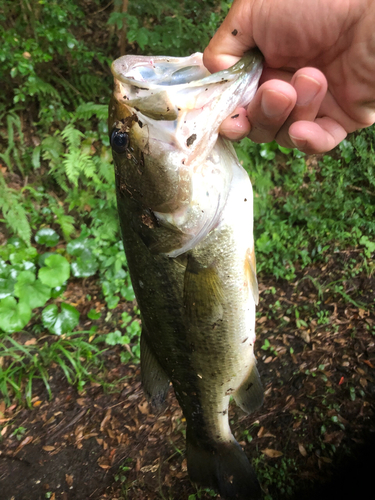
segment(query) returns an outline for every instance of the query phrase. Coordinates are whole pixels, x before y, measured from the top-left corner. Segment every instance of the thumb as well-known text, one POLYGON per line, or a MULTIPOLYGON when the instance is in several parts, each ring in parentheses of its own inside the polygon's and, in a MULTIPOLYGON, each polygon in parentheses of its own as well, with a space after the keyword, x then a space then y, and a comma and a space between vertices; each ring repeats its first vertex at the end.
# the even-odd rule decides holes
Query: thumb
POLYGON ((255 0, 235 0, 226 17, 206 48, 203 54, 203 62, 209 71, 213 73, 227 68, 236 63, 243 55, 248 50, 256 46, 253 38, 252 19, 252 7, 255 0))

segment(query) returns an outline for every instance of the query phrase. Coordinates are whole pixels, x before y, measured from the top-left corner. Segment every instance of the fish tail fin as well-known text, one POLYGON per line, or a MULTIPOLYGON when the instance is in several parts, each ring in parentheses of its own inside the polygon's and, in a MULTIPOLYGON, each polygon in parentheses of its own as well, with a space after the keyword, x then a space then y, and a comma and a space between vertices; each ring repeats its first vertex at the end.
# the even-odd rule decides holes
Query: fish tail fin
POLYGON ((189 439, 189 432, 187 432, 187 460, 188 470, 191 481, 197 483, 202 486, 211 488, 219 492, 222 497, 227 500, 260 500, 262 497, 261 489, 255 473, 240 445, 234 440, 229 442, 219 443, 215 444, 215 448, 208 449, 201 446, 194 440, 189 439))

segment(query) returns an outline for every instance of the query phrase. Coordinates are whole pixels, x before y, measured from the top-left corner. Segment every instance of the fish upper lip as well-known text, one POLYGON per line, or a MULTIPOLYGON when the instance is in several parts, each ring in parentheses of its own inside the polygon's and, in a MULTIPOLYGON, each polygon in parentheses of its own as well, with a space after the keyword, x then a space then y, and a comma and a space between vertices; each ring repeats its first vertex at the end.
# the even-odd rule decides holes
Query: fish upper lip
MULTIPOLYGON (((155 82, 149 82, 146 80, 138 80, 131 76, 126 76, 122 71, 118 71, 116 68, 122 58, 119 58, 112 63, 111 70, 115 78, 122 83, 136 87, 142 90, 150 90, 154 89, 158 91, 169 89, 174 89, 178 90, 186 87, 190 88, 200 86, 215 84, 226 81, 229 79, 234 79, 239 72, 256 71, 263 61, 263 56, 259 49, 254 48, 244 54, 244 56, 235 64, 229 68, 215 73, 210 74, 202 78, 194 80, 184 83, 168 85, 155 82)), ((162 58, 167 64, 169 60, 172 62, 179 59, 199 58, 203 66, 202 53, 196 53, 189 57, 183 58, 162 58)), ((140 62, 133 67, 142 66, 146 66, 140 62)))

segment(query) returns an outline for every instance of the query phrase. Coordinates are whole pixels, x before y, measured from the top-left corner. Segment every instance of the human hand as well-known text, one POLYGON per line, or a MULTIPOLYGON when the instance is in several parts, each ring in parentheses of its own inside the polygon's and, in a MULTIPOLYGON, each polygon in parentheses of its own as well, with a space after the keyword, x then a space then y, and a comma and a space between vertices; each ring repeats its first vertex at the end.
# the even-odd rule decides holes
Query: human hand
POLYGON ((335 147, 350 132, 369 126, 375 122, 375 2, 368 0, 309 0, 235 0, 226 18, 204 52, 204 64, 212 72, 227 68, 239 60, 245 51, 257 45, 265 57, 265 64, 258 91, 247 109, 239 108, 232 115, 239 114, 237 119, 228 118, 221 126, 220 133, 232 140, 238 140, 247 136, 255 142, 269 142, 275 139, 280 145, 299 149, 307 153, 325 152, 335 147))

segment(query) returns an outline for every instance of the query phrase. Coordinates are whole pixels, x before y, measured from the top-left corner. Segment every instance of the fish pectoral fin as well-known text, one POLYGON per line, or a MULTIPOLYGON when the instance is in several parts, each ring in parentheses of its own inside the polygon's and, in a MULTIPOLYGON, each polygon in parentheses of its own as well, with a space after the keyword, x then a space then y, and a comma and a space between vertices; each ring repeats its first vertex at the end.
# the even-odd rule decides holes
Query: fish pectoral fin
POLYGON ((255 251, 254 246, 251 250, 249 249, 246 254, 245 269, 248 280, 249 287, 251 291, 256 305, 258 305, 259 299, 259 295, 258 284, 256 274, 256 264, 255 251))
POLYGON ((185 310, 188 319, 194 323, 205 318, 211 318, 213 321, 222 317, 223 311, 222 303, 224 299, 224 295, 221 282, 214 263, 208 267, 203 266, 190 254, 187 259, 187 265, 184 278, 184 293, 183 297, 185 310))
POLYGON ((148 345, 144 332, 142 331, 140 344, 141 352, 141 376, 143 389, 147 398, 153 406, 160 407, 164 401, 169 389, 169 380, 167 376, 156 357, 148 345))
POLYGON ((172 253, 184 246, 191 236, 184 233, 177 227, 171 223, 159 217, 150 209, 142 209, 132 217, 130 217, 129 223, 131 227, 151 253, 155 255, 160 254, 167 254, 172 253))
POLYGON ((264 394, 263 386, 262 386, 258 370, 257 370, 255 358, 253 366, 249 375, 239 388, 237 390, 233 396, 237 404, 241 409, 247 413, 253 412, 263 404, 264 394))

